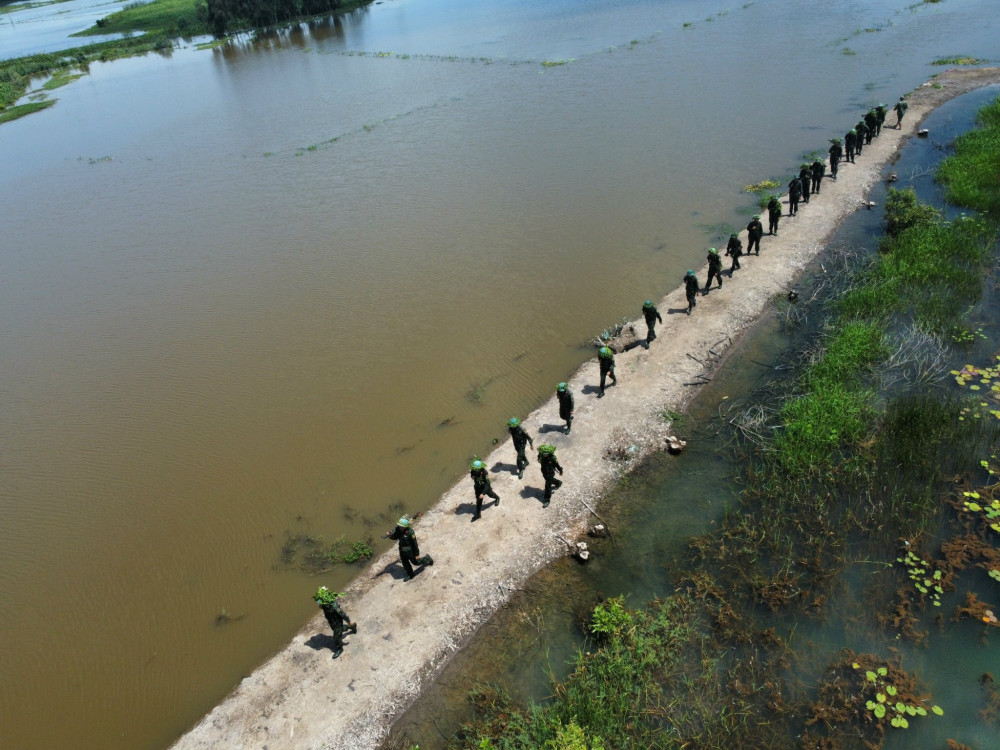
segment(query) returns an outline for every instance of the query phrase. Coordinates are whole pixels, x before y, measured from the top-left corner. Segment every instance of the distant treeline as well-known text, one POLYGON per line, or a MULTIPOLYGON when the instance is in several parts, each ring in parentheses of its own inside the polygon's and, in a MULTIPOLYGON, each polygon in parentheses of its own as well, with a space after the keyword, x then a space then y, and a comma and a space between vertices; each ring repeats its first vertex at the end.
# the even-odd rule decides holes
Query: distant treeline
POLYGON ((205 0, 205 4, 199 8, 200 14, 204 14, 204 20, 207 27, 216 37, 221 37, 230 31, 251 28, 269 28, 294 19, 334 12, 365 4, 371 0, 279 0, 205 0))

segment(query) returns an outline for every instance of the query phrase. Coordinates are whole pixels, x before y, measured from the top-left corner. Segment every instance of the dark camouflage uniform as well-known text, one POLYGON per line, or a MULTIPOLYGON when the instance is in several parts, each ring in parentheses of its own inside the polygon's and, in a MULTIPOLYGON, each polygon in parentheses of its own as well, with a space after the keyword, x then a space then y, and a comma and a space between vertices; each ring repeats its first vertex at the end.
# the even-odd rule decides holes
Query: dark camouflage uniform
POLYGON ((643 313, 647 328, 646 347, 648 348, 649 343, 656 338, 655 325, 657 321, 663 323, 662 318, 655 305, 647 306, 643 304, 643 313))
POLYGON ((525 450, 528 444, 534 445, 532 439, 520 424, 516 426, 508 426, 509 431, 517 454, 517 467, 519 478, 523 473, 523 469, 529 465, 525 450))
POLYGON ((614 371, 615 367, 615 362, 613 352, 605 356, 598 355, 600 371, 600 390, 599 397, 604 395, 606 380, 609 375, 613 385, 617 385, 617 379, 614 371))
POLYGON ((398 540, 398 548, 401 562, 406 572, 406 581, 413 577, 413 565, 432 564, 431 556, 420 557, 420 553, 418 543, 412 528, 397 525, 393 531, 386 535, 389 539, 398 540))
POLYGON ((696 276, 692 274, 693 275, 685 275, 684 279, 686 299, 688 303, 687 312, 689 315, 697 303, 698 286, 696 276))
MULTIPOLYGON (((333 646, 334 656, 339 656, 343 649, 343 634, 351 622, 349 617, 336 600, 329 604, 319 605, 322 611, 333 632, 333 638, 334 642, 333 646)), ((356 633, 356 626, 354 626, 351 631, 356 633)))
POLYGON ((818 158, 811 164, 812 192, 818 195, 820 193, 821 183, 826 171, 826 165, 824 161, 818 158))
POLYGON ((756 249, 755 254, 759 256, 760 248, 760 241, 764 233, 763 226, 759 219, 753 218, 748 224, 746 228, 748 235, 748 244, 746 254, 748 255, 756 249))
POLYGON ((769 200, 767 208, 768 210, 769 225, 768 230, 770 234, 777 235, 782 211, 780 200, 773 197, 769 200))
POLYGON ((789 205, 789 215, 793 216, 797 214, 798 204, 801 197, 802 191, 801 183, 798 177, 793 177, 788 185, 789 205))
POLYGON ((575 404, 572 392, 567 387, 567 391, 557 391, 557 397, 559 405, 559 414, 560 418, 566 421, 566 430, 568 434, 571 430, 571 426, 575 404))
POLYGON ((476 498, 476 511, 475 518, 480 518, 484 495, 488 496, 496 500, 499 505, 500 498, 492 489, 491 482, 485 467, 480 469, 470 469, 470 475, 474 484, 474 490, 476 498))
POLYGON ((562 481, 555 478, 555 474, 557 470, 561 476, 564 470, 559 463, 554 453, 539 453, 538 458, 542 474, 545 481, 544 498, 543 506, 548 507, 551 497, 553 491, 561 487, 562 481))
POLYGON ((731 237, 728 243, 725 253, 726 256, 730 256, 732 260, 730 271, 731 276, 734 270, 739 270, 741 267, 739 260, 743 254, 742 247, 742 242, 736 237, 731 237))
POLYGON ((833 143, 829 149, 831 176, 836 179, 838 171, 839 162, 843 154, 843 149, 839 143, 833 143))

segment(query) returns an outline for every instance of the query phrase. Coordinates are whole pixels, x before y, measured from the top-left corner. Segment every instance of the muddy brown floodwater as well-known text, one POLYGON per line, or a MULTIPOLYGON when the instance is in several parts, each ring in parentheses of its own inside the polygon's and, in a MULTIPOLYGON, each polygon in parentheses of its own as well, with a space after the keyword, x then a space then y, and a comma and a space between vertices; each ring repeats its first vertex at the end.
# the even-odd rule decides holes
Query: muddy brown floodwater
POLYGON ((568 382, 578 398, 572 435, 562 434, 553 398, 524 421, 527 431, 557 446, 560 461, 567 471, 550 507, 540 505, 542 480, 534 463, 521 482, 513 472, 515 455, 509 441, 488 456, 486 462, 497 474, 493 487, 505 502, 487 509, 480 521, 471 524, 471 480, 460 481, 416 525, 422 548, 436 560, 411 582, 404 582, 393 552, 384 553, 348 590, 343 606, 361 626, 340 659, 330 660, 323 617, 316 617, 283 651, 241 683, 235 692, 174 746, 178 750, 206 747, 274 748, 311 747, 353 748, 376 747, 392 721, 473 632, 536 570, 561 554, 580 535, 607 488, 620 474, 623 465, 608 456, 619 445, 629 446, 637 458, 663 447, 668 428, 660 412, 681 409, 698 387, 691 385, 720 367, 730 346, 779 297, 783 297, 804 266, 819 253, 842 219, 859 208, 883 168, 936 105, 973 88, 1000 82, 1000 69, 950 71, 912 92, 909 110, 901 129, 885 128, 855 163, 842 166, 838 180, 827 180, 821 194, 782 222, 780 236, 763 238, 761 255, 746 258, 738 277, 700 300, 692 316, 686 316, 683 290, 674 290, 658 304, 665 317, 658 339, 649 349, 635 348, 616 357, 619 382, 603 399, 596 398, 597 360, 589 362, 568 382))
MULTIPOLYGON (((762 0, 726 7, 715 0, 389 0, 338 19, 318 19, 279 33, 207 50, 183 40, 172 53, 91 66, 87 76, 43 95, 59 98, 48 110, 0 126, 0 188, 5 208, 0 244, 0 643, 17 645, 0 651, 0 737, 17 749, 89 745, 107 750, 166 747, 294 636, 316 611, 309 597, 319 580, 281 556, 289 538, 372 540, 378 555, 390 547, 377 537, 397 515, 430 507, 465 473, 472 453, 486 453, 512 415, 526 416, 593 353, 584 343, 652 298, 660 298, 732 228, 744 227, 754 200, 742 187, 773 176, 786 183, 793 167, 879 100, 889 102, 941 70, 932 60, 954 54, 995 60, 1000 21, 993 0, 850 0, 791 4, 762 0)), ((2 14, 0 56, 18 31, 61 26, 70 5, 58 4, 2 14)), ((341 588, 363 569, 339 564, 322 579, 341 588)))

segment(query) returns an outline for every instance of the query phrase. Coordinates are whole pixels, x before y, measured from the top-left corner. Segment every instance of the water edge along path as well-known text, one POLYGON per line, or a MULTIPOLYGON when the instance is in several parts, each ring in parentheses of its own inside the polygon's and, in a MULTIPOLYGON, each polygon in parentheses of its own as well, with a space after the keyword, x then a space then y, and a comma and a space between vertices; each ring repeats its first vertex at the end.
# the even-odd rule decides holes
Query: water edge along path
MULTIPOLYGON (((842 219, 859 208, 902 142, 915 134, 925 116, 941 103, 980 86, 1000 83, 1000 68, 949 70, 912 92, 901 130, 885 126, 854 164, 841 164, 838 179, 824 178, 821 194, 800 205, 798 216, 782 218, 779 237, 764 236, 760 256, 743 257, 742 270, 702 297, 689 318, 682 285, 657 304, 664 320, 649 351, 639 347, 615 357, 619 384, 597 400, 598 366, 595 358, 584 364, 567 382, 577 398, 573 434, 563 435, 554 396, 522 422, 537 444, 548 442, 556 445, 565 476, 548 509, 541 506, 543 481, 533 456, 523 481, 516 479, 514 451, 509 439, 484 459, 502 502, 498 508, 487 502, 481 521, 470 523, 474 497, 470 478, 459 481, 415 525, 422 552, 433 556, 436 562, 405 584, 395 548, 372 561, 347 590, 341 604, 359 626, 338 660, 330 659, 328 624, 319 613, 279 652, 242 681, 228 697, 172 746, 177 750, 200 748, 376 748, 395 720, 451 657, 530 575, 568 551, 566 543, 579 537, 604 493, 619 476, 623 464, 605 457, 608 447, 623 440, 636 448, 636 459, 661 448, 669 427, 659 415, 664 410, 681 411, 699 386, 689 384, 711 375, 739 335, 760 318, 776 297, 784 295, 807 264, 819 254, 842 219)), ((641 317, 633 322, 640 337, 646 333, 641 317)), ((705 267, 697 269, 700 285, 706 277, 705 267)), ((853 126, 846 117, 838 135, 853 126)), ((890 110, 887 125, 896 119, 890 110)))

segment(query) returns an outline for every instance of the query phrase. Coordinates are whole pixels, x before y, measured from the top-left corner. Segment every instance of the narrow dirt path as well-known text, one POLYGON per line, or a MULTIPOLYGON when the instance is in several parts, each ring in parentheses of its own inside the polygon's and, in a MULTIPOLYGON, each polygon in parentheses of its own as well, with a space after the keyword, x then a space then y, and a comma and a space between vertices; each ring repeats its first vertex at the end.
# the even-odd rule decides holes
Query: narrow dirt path
MULTIPOLYGON (((542 479, 534 457, 521 482, 511 472, 515 457, 509 440, 485 459, 503 504, 486 508, 481 520, 470 524, 470 514, 455 510, 474 498, 468 477, 456 484, 415 526, 423 553, 430 553, 437 563, 404 584, 394 550, 379 557, 350 587, 341 603, 360 626, 338 661, 308 643, 330 629, 320 614, 305 626, 287 646, 240 683, 232 693, 173 746, 177 750, 197 748, 345 748, 351 750, 377 747, 394 720, 483 622, 505 603, 511 591, 548 562, 567 553, 567 546, 591 520, 590 510, 620 474, 623 464, 604 457, 609 446, 622 442, 636 446, 636 458, 661 447, 668 427, 657 414, 664 409, 681 410, 698 388, 688 384, 712 373, 736 338, 766 311, 777 296, 784 296, 806 264, 818 254, 844 217, 857 210, 884 167, 932 108, 966 91, 1000 81, 1000 68, 948 71, 913 92, 902 129, 885 128, 854 164, 842 164, 838 180, 825 179, 819 196, 800 206, 798 216, 782 218, 779 237, 764 236, 760 256, 745 258, 734 278, 700 299, 692 316, 683 314, 686 303, 680 286, 658 303, 664 321, 650 350, 638 348, 616 356, 618 383, 599 401, 592 387, 599 382, 596 358, 583 365, 568 382, 576 397, 576 416, 571 436, 545 426, 562 426, 554 398, 530 415, 523 424, 536 441, 556 444, 565 482, 547 509, 541 506, 542 479)), ((698 269, 699 284, 706 278, 705 267, 698 269)), ((645 324, 639 319, 636 330, 645 335, 645 324)), ((891 111, 886 123, 896 122, 891 111)))

